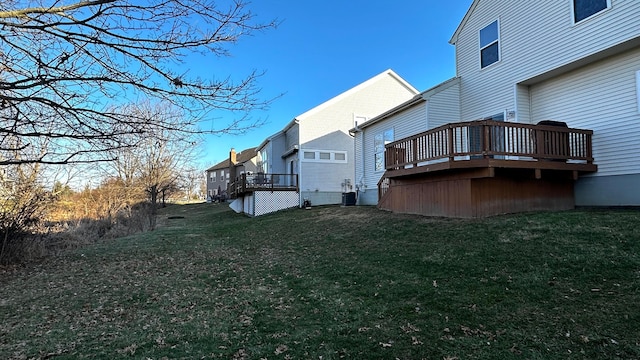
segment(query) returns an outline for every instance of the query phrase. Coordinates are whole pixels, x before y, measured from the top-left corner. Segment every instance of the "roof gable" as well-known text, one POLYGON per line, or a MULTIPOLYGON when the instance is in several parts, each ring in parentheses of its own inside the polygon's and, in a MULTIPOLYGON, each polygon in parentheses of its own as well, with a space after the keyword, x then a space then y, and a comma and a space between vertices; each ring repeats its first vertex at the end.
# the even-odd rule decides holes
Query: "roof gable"
MULTIPOLYGON (((349 96, 371 85, 385 77, 390 76, 403 86, 405 87, 415 94, 420 92, 391 69, 387 69, 387 70, 340 94, 300 115, 296 116, 292 122, 296 120, 301 120, 321 111, 349 96)), ((291 122, 287 127, 293 126, 291 122)))
POLYGON ((458 37, 460 33, 464 27, 471 16, 473 12, 477 6, 480 0, 474 0, 472 4, 470 6, 457 28, 449 41, 450 44, 454 45, 457 43, 458 37))

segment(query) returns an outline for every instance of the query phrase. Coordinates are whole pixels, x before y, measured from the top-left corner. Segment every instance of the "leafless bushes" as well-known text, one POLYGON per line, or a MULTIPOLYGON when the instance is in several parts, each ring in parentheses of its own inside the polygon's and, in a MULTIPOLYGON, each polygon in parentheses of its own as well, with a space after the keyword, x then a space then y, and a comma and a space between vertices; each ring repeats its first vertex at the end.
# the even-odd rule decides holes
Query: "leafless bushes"
POLYGON ((0 215, 0 228, 2 239, 0 250, 0 264, 6 264, 30 261, 50 255, 54 255, 66 250, 150 230, 152 225, 152 205, 145 200, 144 192, 133 188, 127 189, 123 182, 112 180, 106 181, 96 189, 86 189, 80 192, 73 192, 67 187, 55 186, 53 191, 46 191, 34 181, 30 182, 23 178, 20 182, 15 183, 13 189, 3 186, 5 196, 0 204, 2 208, 0 215))

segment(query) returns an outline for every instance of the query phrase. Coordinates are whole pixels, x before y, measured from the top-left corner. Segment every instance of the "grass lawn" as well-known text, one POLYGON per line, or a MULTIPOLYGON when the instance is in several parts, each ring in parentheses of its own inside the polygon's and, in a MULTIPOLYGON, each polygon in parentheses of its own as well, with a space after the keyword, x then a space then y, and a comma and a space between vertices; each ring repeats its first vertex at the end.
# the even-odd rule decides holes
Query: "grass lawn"
POLYGON ((88 247, 23 268, 0 268, 0 358, 28 359, 32 358, 257 359, 640 359, 640 211, 577 211, 511 215, 479 220, 444 219, 392 214, 369 207, 317 207, 310 210, 292 210, 252 219, 236 214, 223 205, 201 204, 169 207, 161 214, 157 231, 88 247))

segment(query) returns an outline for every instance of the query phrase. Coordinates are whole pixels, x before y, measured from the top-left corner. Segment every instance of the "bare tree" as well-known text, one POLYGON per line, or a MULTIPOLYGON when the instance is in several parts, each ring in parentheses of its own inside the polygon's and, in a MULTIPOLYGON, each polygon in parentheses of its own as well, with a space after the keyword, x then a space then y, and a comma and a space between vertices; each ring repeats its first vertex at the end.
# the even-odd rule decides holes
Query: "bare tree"
MULTIPOLYGON (((163 129, 158 129, 149 136, 141 136, 137 134, 127 134, 128 138, 139 138, 130 140, 140 144, 135 148, 120 148, 112 151, 110 156, 116 160, 108 163, 103 167, 112 178, 118 178, 124 186, 130 189, 132 193, 146 192, 151 205, 151 227, 153 229, 157 206, 160 200, 164 204, 165 199, 171 192, 175 192, 188 172, 197 152, 197 134, 188 128, 184 128, 179 132, 163 129)), ((120 115, 126 121, 127 117, 131 116, 142 119, 147 119, 167 124, 172 128, 185 125, 182 119, 185 115, 181 109, 169 103, 158 103, 142 102, 126 107, 120 115)))
POLYGON ((275 21, 259 23, 248 9, 245 0, 144 0, 3 0, 0 4, 0 165, 24 163, 66 164, 110 160, 107 150, 136 146, 139 139, 155 135, 161 130, 178 131, 203 131, 192 126, 213 111, 229 111, 237 114, 233 121, 205 131, 216 132, 240 131, 257 125, 247 115, 250 110, 266 107, 270 101, 260 99, 256 80, 261 75, 254 71, 235 81, 225 74, 209 79, 191 76, 187 71, 175 70, 193 53, 204 54, 213 58, 229 56, 229 47, 243 37, 276 26, 275 21), (133 114, 123 119, 118 105, 132 98, 148 98, 167 102, 189 111, 189 116, 182 119, 186 124, 165 123, 159 120, 133 114), (20 159, 10 156, 16 151, 22 152, 20 159), (144 135, 129 138, 129 134, 144 135))
POLYGON ((29 235, 29 230, 35 229, 41 221, 51 197, 51 193, 45 190, 43 186, 38 182, 38 176, 40 172, 40 164, 21 164, 0 168, 0 265, 5 260, 7 249, 29 235))

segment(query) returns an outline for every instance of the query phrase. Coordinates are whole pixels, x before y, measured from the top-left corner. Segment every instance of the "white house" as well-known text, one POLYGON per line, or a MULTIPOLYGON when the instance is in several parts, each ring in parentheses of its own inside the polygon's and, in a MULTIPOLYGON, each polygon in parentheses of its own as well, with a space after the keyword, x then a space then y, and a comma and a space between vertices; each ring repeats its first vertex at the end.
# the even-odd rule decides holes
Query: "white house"
MULTIPOLYGON (((576 183, 569 188, 575 195, 575 205, 596 206, 640 205, 640 144, 637 140, 640 131, 640 2, 620 0, 568 0, 546 1, 475 0, 450 40, 456 51, 456 77, 425 92, 413 99, 353 130, 362 154, 356 162, 356 174, 365 193, 361 195, 362 203, 371 204, 378 200, 377 182, 390 172, 379 171, 380 144, 402 139, 449 122, 491 119, 525 129, 528 149, 509 149, 513 142, 502 127, 500 133, 501 149, 490 150, 499 155, 485 155, 486 177, 494 177, 496 168, 521 167, 503 161, 511 159, 532 159, 521 154, 537 151, 532 132, 541 130, 531 127, 544 119, 565 122, 568 127, 593 130, 593 134, 579 132, 563 132, 573 141, 579 136, 585 136, 581 147, 590 147, 597 168, 589 164, 579 168, 570 157, 563 169, 576 183)), ((568 175, 558 172, 561 166, 547 162, 530 163, 534 176, 510 169, 510 175, 531 177, 531 187, 539 186, 540 179, 568 175), (557 171, 548 177, 545 172, 557 171)), ((460 128, 467 142, 464 149, 469 149, 472 136, 471 128, 460 128)), ((516 199, 527 206, 537 206, 538 202, 527 203, 528 199, 516 199)), ((502 183, 503 188, 514 187, 513 193, 518 192, 516 185, 502 183)), ((545 184, 545 192, 553 192, 551 184, 545 184)), ((590 155, 580 157, 590 163, 590 155)), ((402 203, 398 198, 386 201, 402 203)), ((409 184, 404 180, 405 194, 409 184)), ((573 199, 561 205, 573 204, 573 199)), ((496 122, 486 126, 497 127, 496 122)), ((404 200, 412 196, 404 194, 404 200)), ((418 163, 403 167, 411 168, 418 163)))
POLYGON ((296 174, 298 181, 298 204, 302 205, 306 199, 314 205, 338 204, 342 202, 342 193, 355 191, 354 156, 354 139, 349 133, 349 129, 406 101, 419 92, 392 70, 387 70, 370 79, 303 113, 295 117, 280 131, 267 138, 257 149, 259 171, 268 174, 296 174))
POLYGON ((541 120, 551 119, 565 122, 571 127, 593 129, 593 155, 599 171, 579 178, 575 185, 576 205, 640 205, 640 143, 638 139, 640 129, 640 2, 621 0, 571 0, 539 1, 475 0, 450 40, 455 47, 457 76, 461 78, 460 87, 460 113, 463 120, 477 119, 502 114, 509 121, 534 124, 541 120))

